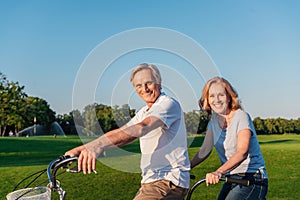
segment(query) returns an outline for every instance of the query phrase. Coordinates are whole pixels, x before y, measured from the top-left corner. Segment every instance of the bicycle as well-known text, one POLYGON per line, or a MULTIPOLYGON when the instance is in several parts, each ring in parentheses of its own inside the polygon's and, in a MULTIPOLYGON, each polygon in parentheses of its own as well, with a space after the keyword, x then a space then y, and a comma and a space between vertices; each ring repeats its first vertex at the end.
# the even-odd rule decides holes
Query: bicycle
POLYGON ((78 157, 60 156, 59 158, 55 159, 49 163, 47 169, 42 170, 31 175, 22 180, 20 183, 18 183, 13 192, 10 193, 6 196, 7 200, 51 200, 51 193, 56 192, 58 192, 60 200, 64 200, 66 195, 66 191, 61 188, 60 183, 56 178, 58 169, 65 169, 64 173, 65 172, 76 172, 78 171, 73 168, 69 168, 70 163, 74 162, 72 161, 77 161, 78 157), (40 186, 29 188, 27 187, 31 184, 39 177, 45 172, 46 170, 49 183, 47 186, 40 186), (41 173, 23 189, 15 190, 22 182, 39 173, 41 173))
MULTIPOLYGON (((250 181, 248 180, 235 179, 226 177, 225 178, 221 178, 218 180, 230 183, 240 184, 245 186, 249 186, 250 185, 250 181)), ((198 181, 189 189, 186 200, 190 200, 193 193, 196 188, 201 184, 207 181, 206 180, 205 178, 203 179, 202 179, 198 181)))
MULTIPOLYGON (((41 170, 41 171, 35 173, 29 176, 18 183, 13 192, 10 193, 6 196, 7 200, 51 200, 51 194, 58 191, 59 199, 64 200, 66 196, 66 191, 60 186, 60 182, 56 178, 58 169, 65 169, 65 172, 77 172, 76 167, 71 169, 68 165, 74 161, 77 161, 78 157, 60 156, 60 157, 50 162, 46 170, 41 170), (47 186, 41 186, 30 188, 27 187, 33 183, 36 179, 42 175, 47 170, 47 176, 49 182, 47 186), (29 178, 39 173, 41 173, 23 189, 15 190, 22 182, 29 178)), ((222 178, 219 180, 227 182, 240 184, 248 186, 251 183, 247 180, 244 180, 228 178, 222 178)), ((202 179, 198 181, 189 189, 186 200, 190 200, 193 192, 198 186, 206 181, 206 179, 202 179)), ((191 176, 193 180, 196 177, 191 176)), ((98 173, 95 170, 94 173, 98 173)))

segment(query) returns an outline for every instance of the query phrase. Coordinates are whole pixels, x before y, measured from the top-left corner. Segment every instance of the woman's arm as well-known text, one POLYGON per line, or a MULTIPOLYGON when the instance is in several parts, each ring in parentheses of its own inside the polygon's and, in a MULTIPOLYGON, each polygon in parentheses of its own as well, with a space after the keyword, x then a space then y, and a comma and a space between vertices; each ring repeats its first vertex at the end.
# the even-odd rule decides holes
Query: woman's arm
POLYGON ((238 134, 237 143, 237 150, 235 154, 226 162, 216 171, 219 171, 223 173, 223 174, 228 172, 234 169, 246 159, 248 154, 251 136, 251 130, 249 129, 243 129, 245 130, 241 130, 238 134))
POLYGON ((234 169, 246 159, 248 154, 251 136, 251 130, 249 129, 243 129, 245 130, 241 130, 238 134, 237 143, 237 150, 235 154, 226 162, 214 172, 208 173, 206 176, 206 181, 207 185, 211 184, 215 184, 218 183, 219 179, 224 174, 233 170, 234 169))
POLYGON ((205 138, 202 145, 200 149, 195 155, 191 161, 191 168, 193 168, 202 162, 209 156, 212 151, 213 145, 213 135, 211 131, 209 129, 206 134, 205 138))

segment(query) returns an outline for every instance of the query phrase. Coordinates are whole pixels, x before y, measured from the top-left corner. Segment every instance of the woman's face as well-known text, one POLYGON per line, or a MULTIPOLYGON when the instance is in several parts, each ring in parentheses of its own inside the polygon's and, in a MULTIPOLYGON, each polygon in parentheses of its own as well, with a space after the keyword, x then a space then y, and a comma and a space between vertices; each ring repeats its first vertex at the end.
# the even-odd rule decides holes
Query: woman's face
POLYGON ((208 102, 212 110, 218 114, 226 115, 228 113, 229 109, 229 104, 230 100, 227 95, 225 88, 221 83, 213 83, 209 89, 208 102))

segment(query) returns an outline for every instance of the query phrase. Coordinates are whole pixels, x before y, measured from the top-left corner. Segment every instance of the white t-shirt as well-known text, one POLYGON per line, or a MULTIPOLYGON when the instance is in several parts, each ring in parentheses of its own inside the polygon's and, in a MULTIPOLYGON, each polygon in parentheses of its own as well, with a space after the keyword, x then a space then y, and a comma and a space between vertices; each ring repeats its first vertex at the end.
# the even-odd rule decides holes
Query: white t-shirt
POLYGON ((189 173, 190 165, 187 148, 187 139, 186 130, 183 113, 178 102, 162 93, 150 109, 146 106, 141 109, 126 125, 130 126, 140 122, 147 117, 154 116, 163 121, 165 125, 164 127, 160 127, 152 131, 140 138, 140 146, 142 155, 140 164, 142 172, 142 183, 148 183, 162 179, 171 181, 175 185, 185 188, 189 188, 190 177, 189 173))
POLYGON ((256 135, 255 129, 249 114, 238 108, 235 112, 228 127, 224 130, 221 129, 218 123, 218 116, 214 113, 208 125, 208 130, 212 131, 214 140, 214 145, 217 151, 222 164, 223 164, 229 159, 230 159, 237 149, 237 137, 240 130, 246 129, 250 129, 252 134, 250 141, 249 151, 246 159, 238 166, 230 172, 230 174, 243 173, 257 173, 261 168, 264 172, 264 178, 267 178, 264 161, 256 135))

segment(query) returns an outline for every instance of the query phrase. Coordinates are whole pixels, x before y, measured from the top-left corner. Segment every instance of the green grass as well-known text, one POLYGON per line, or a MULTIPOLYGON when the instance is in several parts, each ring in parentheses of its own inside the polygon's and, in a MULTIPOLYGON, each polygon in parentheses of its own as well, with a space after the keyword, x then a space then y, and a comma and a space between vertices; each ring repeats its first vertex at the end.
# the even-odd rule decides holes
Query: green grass
MULTIPOLYGON (((0 138, 0 199, 5 199, 6 194, 12 191, 19 182, 31 174, 46 168, 48 163, 71 148, 83 143, 78 137, 72 136, 55 138, 44 136, 42 137, 18 138, 0 138)), ((132 173, 121 171, 116 169, 124 169, 128 171, 137 171, 138 167, 139 155, 126 156, 100 159, 97 164, 97 168, 98 174, 93 174, 89 175, 65 173, 58 176, 63 188, 68 192, 67 199, 77 200, 92 199, 104 199, 111 200, 113 199, 128 200, 132 199, 140 186, 140 173, 132 173), (115 169, 108 167, 113 165, 115 169)), ((262 152, 265 159, 269 178, 269 186, 268 199, 272 199, 276 200, 283 199, 287 200, 292 199, 298 199, 300 195, 300 174, 298 170, 300 163, 300 135, 272 135, 270 136, 259 136, 262 152)), ((212 155, 200 165, 190 172, 196 176, 196 180, 191 180, 191 184, 204 177, 206 173, 216 169, 221 164, 215 151, 213 151, 212 155)), ((192 199, 216 199, 218 193, 222 184, 207 187, 203 184, 196 189, 192 199)), ((203 136, 190 138, 190 145, 189 152, 191 157, 196 153, 203 140, 203 136)), ((139 148, 138 141, 124 148, 128 151, 135 153, 139 153, 139 148)), ((45 174, 35 182, 35 185, 47 185, 47 179, 45 174)), ((28 181, 20 186, 25 187, 28 181)), ((115 152, 108 152, 112 156, 115 152)), ((58 199, 56 195, 52 199, 58 199)))

